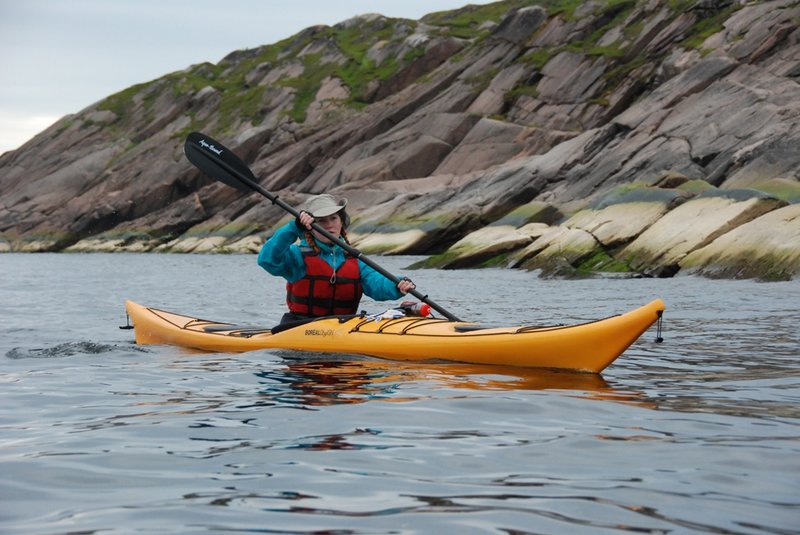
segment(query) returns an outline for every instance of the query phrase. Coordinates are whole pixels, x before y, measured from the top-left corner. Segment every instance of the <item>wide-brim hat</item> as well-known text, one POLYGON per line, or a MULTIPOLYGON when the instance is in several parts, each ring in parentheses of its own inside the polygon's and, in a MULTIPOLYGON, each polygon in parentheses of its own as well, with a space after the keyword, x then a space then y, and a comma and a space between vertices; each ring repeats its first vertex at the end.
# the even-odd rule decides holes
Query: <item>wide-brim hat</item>
POLYGON ((304 203, 304 210, 306 211, 316 218, 326 217, 342 211, 347 206, 347 199, 343 198, 338 200, 330 194, 321 194, 310 198, 304 203))

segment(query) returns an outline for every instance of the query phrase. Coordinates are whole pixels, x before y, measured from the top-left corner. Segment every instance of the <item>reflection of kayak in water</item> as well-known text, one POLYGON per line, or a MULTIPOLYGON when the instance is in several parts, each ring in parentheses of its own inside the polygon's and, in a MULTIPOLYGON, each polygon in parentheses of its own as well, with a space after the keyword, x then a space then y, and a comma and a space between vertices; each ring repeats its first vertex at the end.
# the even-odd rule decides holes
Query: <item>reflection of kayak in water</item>
POLYGON ((260 385, 258 394, 260 399, 257 403, 306 408, 310 407, 371 402, 412 402, 428 396, 463 399, 475 396, 484 397, 480 392, 556 390, 570 397, 601 401, 608 401, 652 408, 656 406, 639 392, 615 389, 599 374, 576 373, 566 370, 480 365, 457 363, 426 363, 425 367, 415 363, 393 362, 349 356, 332 356, 328 354, 308 353, 300 359, 296 353, 292 356, 287 355, 284 365, 268 368, 255 374, 260 385))
POLYGON ((137 344, 168 344, 216 352, 238 352, 262 349, 280 349, 365 355, 389 359, 418 361, 443 360, 477 364, 568 369, 598 373, 610 364, 659 318, 664 309, 663 301, 655 300, 647 305, 624 314, 596 321, 569 326, 546 326, 484 327, 473 324, 434 318, 405 316, 391 319, 376 319, 366 316, 322 318, 292 326, 264 327, 250 327, 205 320, 142 306, 127 300, 126 309, 133 323, 137 344))
POLYGON ((612 393, 611 388, 601 375, 596 374, 574 373, 563 370, 480 365, 457 363, 428 363, 423 368, 417 364, 360 359, 356 357, 342 357, 350 360, 320 360, 312 359, 288 360, 285 366, 256 373, 264 387, 262 394, 279 399, 283 403, 307 405, 323 405, 347 403, 357 403, 376 400, 402 402, 414 399, 399 393, 396 386, 411 383, 424 383, 433 389, 463 389, 475 391, 547 390, 561 390, 597 393, 612 393))

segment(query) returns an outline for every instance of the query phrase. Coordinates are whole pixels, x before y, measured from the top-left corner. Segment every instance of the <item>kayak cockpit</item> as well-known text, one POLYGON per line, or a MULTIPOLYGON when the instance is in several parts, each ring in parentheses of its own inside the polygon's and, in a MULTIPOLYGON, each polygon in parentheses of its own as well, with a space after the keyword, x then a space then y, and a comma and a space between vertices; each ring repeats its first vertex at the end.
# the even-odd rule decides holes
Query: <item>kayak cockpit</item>
POLYGON ((341 315, 310 318, 281 323, 274 326, 263 326, 243 325, 219 323, 210 324, 202 327, 203 332, 215 334, 223 333, 230 336, 248 337, 263 334, 275 334, 317 321, 324 320, 337 319, 341 324, 355 318, 363 318, 364 314, 358 315, 341 315))

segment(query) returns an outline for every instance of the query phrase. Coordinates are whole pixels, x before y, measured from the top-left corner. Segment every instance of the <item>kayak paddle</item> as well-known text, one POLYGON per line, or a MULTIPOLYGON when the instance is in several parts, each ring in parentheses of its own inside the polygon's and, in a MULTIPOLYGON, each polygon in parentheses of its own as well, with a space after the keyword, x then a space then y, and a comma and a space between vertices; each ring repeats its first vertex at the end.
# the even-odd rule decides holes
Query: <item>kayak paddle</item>
MULTIPOLYGON (((189 161, 207 175, 237 189, 257 192, 296 218, 299 217, 299 212, 276 196, 272 194, 260 185, 251 170, 238 156, 218 142, 200 132, 194 132, 188 135, 184 145, 184 151, 189 161)), ((396 285, 400 282, 398 278, 366 257, 359 251, 338 237, 331 234, 316 223, 312 223, 312 228, 320 234, 372 268, 390 280, 396 285)), ((415 289, 408 292, 430 306, 451 321, 462 321, 415 289)))

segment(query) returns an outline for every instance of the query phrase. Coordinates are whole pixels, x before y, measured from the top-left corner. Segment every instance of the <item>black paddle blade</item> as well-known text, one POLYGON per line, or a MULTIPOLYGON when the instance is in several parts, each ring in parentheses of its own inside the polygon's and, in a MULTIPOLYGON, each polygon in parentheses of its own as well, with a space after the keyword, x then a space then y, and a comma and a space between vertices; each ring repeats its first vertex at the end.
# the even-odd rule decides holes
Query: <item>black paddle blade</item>
POLYGON ((247 165, 231 151, 223 145, 206 135, 198 132, 192 132, 187 138, 184 145, 184 153, 189 161, 204 173, 232 187, 242 190, 253 191, 257 186, 257 180, 247 165))

